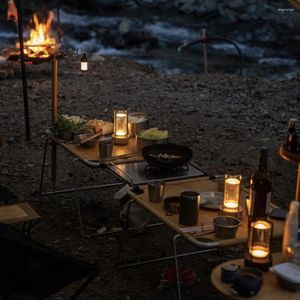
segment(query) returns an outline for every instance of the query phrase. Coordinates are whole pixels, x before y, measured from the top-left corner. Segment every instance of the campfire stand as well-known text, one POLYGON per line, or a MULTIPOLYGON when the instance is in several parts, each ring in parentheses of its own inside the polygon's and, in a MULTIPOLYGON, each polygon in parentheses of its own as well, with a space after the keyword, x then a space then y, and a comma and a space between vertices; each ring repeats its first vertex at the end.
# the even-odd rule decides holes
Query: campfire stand
POLYGON ((184 40, 182 45, 180 45, 177 49, 180 53, 183 48, 187 48, 194 45, 199 43, 203 43, 203 52, 204 70, 205 74, 208 74, 208 66, 207 49, 207 45, 208 43, 217 42, 225 42, 231 44, 236 50, 240 58, 241 64, 240 71, 240 75, 243 75, 243 71, 244 59, 242 52, 238 44, 234 41, 226 37, 220 36, 208 36, 206 35, 206 31, 204 28, 202 31, 202 36, 199 38, 195 40, 188 43, 184 40))
POLYGON ((24 108, 25 118, 25 122, 26 140, 29 141, 31 140, 30 127, 29 113, 28 100, 28 92, 27 79, 26 68, 24 52, 23 33, 23 29, 22 12, 21 0, 16 0, 17 9, 18 15, 18 32, 20 47, 20 56, 21 66, 22 78, 23 92, 24 108))
MULTIPOLYGON (((55 56, 52 62, 52 125, 54 124, 57 118, 58 106, 58 62, 55 56)), ((56 175, 57 155, 57 149, 56 144, 52 142, 51 163, 51 177, 53 186, 53 190, 55 190, 56 179, 56 175)))

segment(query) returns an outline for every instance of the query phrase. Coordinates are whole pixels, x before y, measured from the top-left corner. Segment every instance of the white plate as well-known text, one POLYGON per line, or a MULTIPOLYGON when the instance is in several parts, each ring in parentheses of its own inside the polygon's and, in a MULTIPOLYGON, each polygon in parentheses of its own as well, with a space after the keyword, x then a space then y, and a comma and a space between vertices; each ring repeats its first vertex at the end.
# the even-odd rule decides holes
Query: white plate
POLYGON ((200 207, 213 210, 218 210, 220 209, 220 205, 222 205, 224 196, 223 192, 211 191, 209 192, 200 192, 200 207))

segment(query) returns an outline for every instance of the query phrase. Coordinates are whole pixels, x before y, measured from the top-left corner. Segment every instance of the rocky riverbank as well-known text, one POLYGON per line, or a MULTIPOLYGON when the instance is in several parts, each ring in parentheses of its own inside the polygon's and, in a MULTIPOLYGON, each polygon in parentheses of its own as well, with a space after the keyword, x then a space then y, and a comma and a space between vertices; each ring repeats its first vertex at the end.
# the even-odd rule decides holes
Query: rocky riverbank
MULTIPOLYGON (((64 1, 59 3, 61 28, 63 32, 62 49, 82 49, 90 55, 115 55, 129 57, 141 63, 150 64, 156 68, 169 74, 192 73, 203 73, 202 43, 179 52, 177 50, 184 40, 191 41, 199 37, 204 27, 208 36, 224 36, 237 42, 244 56, 244 64, 240 60, 235 49, 229 44, 225 42, 214 42, 209 44, 208 54, 210 71, 239 73, 241 65, 243 65, 245 74, 275 78, 291 78, 295 77, 300 68, 298 59, 300 35, 296 28, 300 28, 299 15, 285 0, 273 2, 253 0, 242 1, 238 0, 225 1, 209 0, 178 0, 174 1, 156 0, 142 0, 120 1, 109 0, 95 1, 64 1)), ((56 14, 57 1, 50 1, 46 4, 39 0, 24 2, 24 28, 28 27, 30 17, 35 11, 41 16, 47 15, 47 10, 52 9, 56 14)), ((0 48, 10 47, 14 45, 17 35, 15 25, 4 21, 4 5, 0 10, 2 16, 0 20, 0 48)), ((55 33, 58 25, 56 20, 53 28, 55 33)))
MULTIPOLYGON (((189 146, 194 152, 194 157, 209 174, 220 174, 228 170, 248 176, 256 169, 260 145, 265 144, 270 148, 269 168, 274 186, 272 201, 285 208, 293 198, 296 172, 296 166, 278 157, 278 148, 285 139, 288 118, 296 115, 299 119, 300 103, 300 86, 298 80, 286 81, 274 81, 253 77, 242 77, 222 74, 171 76, 163 75, 148 67, 123 58, 109 57, 99 57, 89 62, 89 73, 80 73, 78 60, 71 58, 59 62, 59 112, 91 118, 100 117, 111 118, 114 109, 122 107, 134 111, 143 111, 149 114, 152 126, 169 130, 172 141, 189 146)), ((41 221, 35 226, 32 237, 64 252, 100 264, 102 268, 98 278, 80 299, 173 299, 172 289, 158 290, 161 271, 166 264, 162 263, 119 271, 115 267, 120 235, 98 239, 80 239, 76 209, 72 194, 59 195, 55 197, 41 197, 38 193, 43 150, 46 128, 50 126, 51 114, 51 64, 46 63, 36 66, 27 66, 28 73, 29 101, 32 141, 27 143, 24 138, 22 87, 18 63, 9 65, 14 69, 15 77, 2 81, 0 87, 0 134, 3 144, 0 150, 0 183, 8 188, 19 197, 19 201, 27 201, 41 214, 41 221)), ((112 199, 116 188, 103 191, 82 193, 84 220, 87 229, 96 230, 103 227, 118 226, 120 205, 112 199)), ((183 293, 191 299, 217 299, 208 278, 214 265, 221 261, 243 254, 235 248, 199 257, 186 258, 182 261, 185 266, 193 266, 200 280, 183 293)), ((141 259, 172 253, 171 245, 172 233, 166 229, 162 228, 129 238, 121 258, 131 260, 135 258, 141 259)), ((73 183, 72 163, 70 158, 60 149, 59 158, 58 187, 70 187, 73 183)), ((81 183, 114 182, 104 171, 94 172, 81 166, 80 171, 81 183)), ((65 291, 52 299, 66 299, 73 287, 65 291)), ((182 243, 181 250, 194 250, 188 244, 182 243)), ((51 184, 47 181, 46 187, 51 188, 51 184)))

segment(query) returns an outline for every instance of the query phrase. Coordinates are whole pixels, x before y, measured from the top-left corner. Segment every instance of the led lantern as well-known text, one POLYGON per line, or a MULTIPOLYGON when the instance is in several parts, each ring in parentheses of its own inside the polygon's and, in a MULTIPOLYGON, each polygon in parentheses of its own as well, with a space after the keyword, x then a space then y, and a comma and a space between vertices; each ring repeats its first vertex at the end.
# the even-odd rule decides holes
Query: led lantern
POLYGON ((232 215, 238 218, 241 214, 242 208, 240 205, 240 191, 242 175, 227 175, 226 173, 225 177, 224 188, 224 193, 223 204, 221 208, 222 213, 232 215))
POLYGON ((113 137, 115 145, 116 144, 124 145, 128 143, 129 139, 128 128, 128 115, 126 110, 115 110, 114 113, 114 132, 113 137))
POLYGON ((81 58, 81 71, 85 72, 88 71, 88 62, 87 57, 85 53, 84 52, 81 58))
POLYGON ((272 242, 273 228, 273 224, 266 219, 253 219, 250 223, 249 227, 248 236, 248 242, 247 249, 245 255, 245 265, 251 267, 255 267, 260 269, 263 271, 267 271, 272 264, 271 246, 272 242))

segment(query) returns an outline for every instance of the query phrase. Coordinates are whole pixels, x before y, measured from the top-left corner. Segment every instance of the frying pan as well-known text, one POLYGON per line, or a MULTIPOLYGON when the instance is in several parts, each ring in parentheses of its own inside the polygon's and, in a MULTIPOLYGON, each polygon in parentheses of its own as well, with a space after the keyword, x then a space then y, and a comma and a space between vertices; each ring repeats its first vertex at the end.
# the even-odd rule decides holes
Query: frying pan
POLYGON ((180 167, 187 164, 191 159, 193 155, 192 150, 184 146, 170 143, 165 144, 155 144, 147 146, 142 149, 142 155, 147 163, 152 166, 163 169, 171 169, 180 167), (167 157, 159 157, 159 155, 163 155, 167 157), (171 157, 175 155, 177 157, 171 157))

